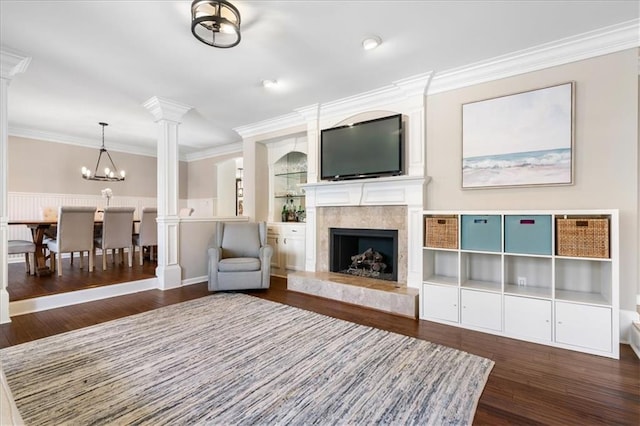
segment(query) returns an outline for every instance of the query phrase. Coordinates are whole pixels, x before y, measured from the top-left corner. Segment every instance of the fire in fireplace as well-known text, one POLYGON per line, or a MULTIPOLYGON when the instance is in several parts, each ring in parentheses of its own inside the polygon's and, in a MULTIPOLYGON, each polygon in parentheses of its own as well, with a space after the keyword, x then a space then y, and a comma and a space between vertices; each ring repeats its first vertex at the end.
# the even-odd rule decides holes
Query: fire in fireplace
POLYGON ((329 271, 390 281, 397 281, 398 241, 398 230, 335 228, 329 228, 329 251, 329 271))

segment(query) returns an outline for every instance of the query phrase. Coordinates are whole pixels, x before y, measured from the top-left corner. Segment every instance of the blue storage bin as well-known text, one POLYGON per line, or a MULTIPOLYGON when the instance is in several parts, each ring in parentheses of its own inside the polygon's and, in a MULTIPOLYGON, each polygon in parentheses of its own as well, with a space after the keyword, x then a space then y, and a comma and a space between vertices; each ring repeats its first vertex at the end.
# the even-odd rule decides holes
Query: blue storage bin
POLYGON ((505 217, 505 252, 514 253, 550 255, 552 250, 551 224, 551 215, 509 215, 505 217))
POLYGON ((462 225, 461 234, 461 249, 468 250, 500 252, 502 247, 501 219, 500 215, 463 215, 461 221, 462 225))

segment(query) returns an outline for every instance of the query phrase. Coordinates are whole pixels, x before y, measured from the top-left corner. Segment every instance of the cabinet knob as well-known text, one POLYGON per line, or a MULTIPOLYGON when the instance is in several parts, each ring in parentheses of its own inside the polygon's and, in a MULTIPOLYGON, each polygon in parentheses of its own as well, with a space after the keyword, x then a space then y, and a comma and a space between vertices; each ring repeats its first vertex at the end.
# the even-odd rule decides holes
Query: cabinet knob
POLYGON ((457 304, 453 304, 454 307, 457 307, 457 304))
POLYGON ((284 244, 287 244, 287 238, 284 238, 284 244))
POLYGON ((296 229, 292 229, 291 232, 297 232, 297 230, 296 229))
POLYGON ((562 324, 562 321, 558 321, 558 324, 562 324))

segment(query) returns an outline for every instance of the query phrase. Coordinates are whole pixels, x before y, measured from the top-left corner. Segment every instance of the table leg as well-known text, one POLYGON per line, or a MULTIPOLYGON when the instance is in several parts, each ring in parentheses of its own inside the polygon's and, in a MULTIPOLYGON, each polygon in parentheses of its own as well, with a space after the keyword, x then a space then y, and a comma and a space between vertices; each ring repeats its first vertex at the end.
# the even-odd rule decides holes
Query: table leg
POLYGON ((49 226, 36 226, 38 227, 31 228, 33 241, 36 246, 34 255, 35 259, 35 271, 38 276, 46 276, 51 274, 52 272, 50 268, 46 263, 45 249, 43 244, 43 240, 45 231, 49 226))

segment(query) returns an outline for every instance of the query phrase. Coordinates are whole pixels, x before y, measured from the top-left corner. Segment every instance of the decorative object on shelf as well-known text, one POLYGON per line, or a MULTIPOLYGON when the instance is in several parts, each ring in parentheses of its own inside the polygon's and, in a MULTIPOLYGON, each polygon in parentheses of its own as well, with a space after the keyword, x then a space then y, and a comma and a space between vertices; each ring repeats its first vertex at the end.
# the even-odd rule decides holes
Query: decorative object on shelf
POLYGON ((110 200, 110 199, 112 196, 112 190, 109 188, 104 188, 106 189, 102 189, 101 192, 102 197, 106 199, 106 205, 109 206, 110 200))
POLYGON ((546 88, 464 104, 462 118, 462 185, 463 189, 542 185, 566 185, 573 184, 573 118, 574 81, 546 88))
POLYGON ((240 26, 241 18, 238 9, 229 2, 222 0, 193 0, 191 7, 192 20, 191 27, 192 34, 200 41, 210 46, 221 48, 228 48, 236 46, 241 41, 240 26))
POLYGON ((86 167, 82 166, 82 177, 87 180, 104 181, 125 181, 125 170, 118 171, 109 153, 105 147, 104 140, 104 129, 108 124, 100 121, 99 125, 102 126, 102 144, 95 168, 95 173, 86 167), (104 175, 99 175, 101 158, 103 154, 106 154, 112 168, 106 167, 104 169, 104 175))
POLYGON ((437 215, 439 216, 425 217, 425 247, 435 247, 453 249, 458 249, 458 221, 457 216, 437 215))
POLYGON ((557 255, 562 256, 604 258, 610 258, 609 246, 610 242, 609 229, 609 218, 596 218, 582 217, 580 218, 557 218, 557 255))

